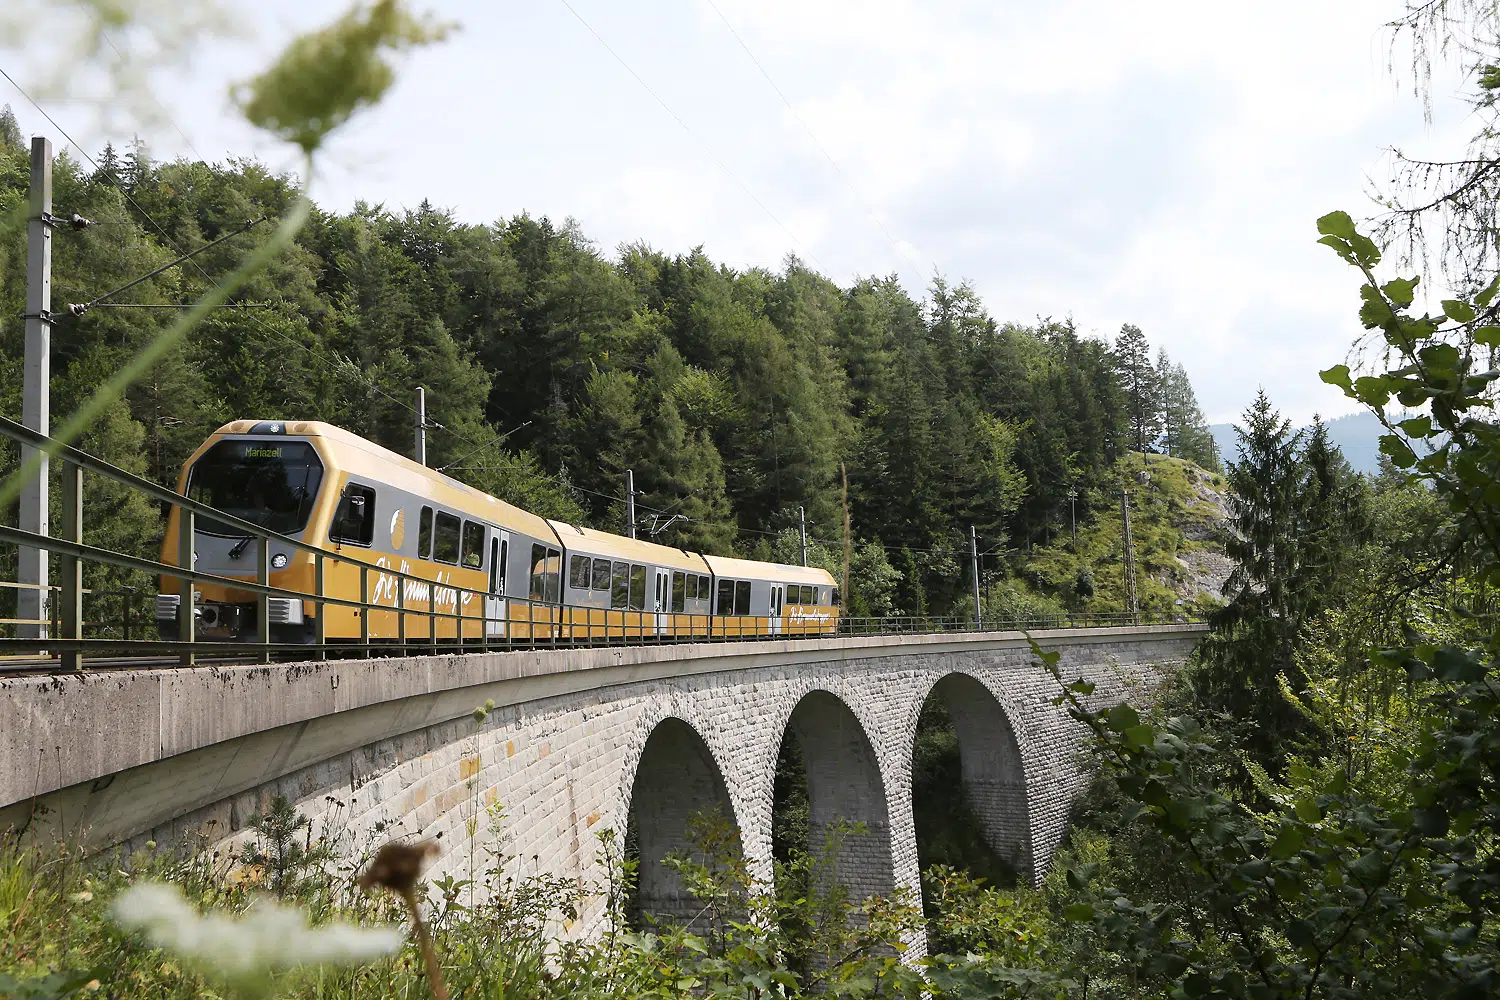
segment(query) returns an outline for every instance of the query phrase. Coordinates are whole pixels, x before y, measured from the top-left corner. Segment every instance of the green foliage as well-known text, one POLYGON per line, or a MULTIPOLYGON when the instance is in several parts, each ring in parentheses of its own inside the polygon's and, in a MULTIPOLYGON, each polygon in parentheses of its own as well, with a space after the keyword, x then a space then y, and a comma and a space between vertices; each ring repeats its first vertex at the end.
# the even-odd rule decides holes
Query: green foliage
POLYGON ((1227 603, 1211 617, 1214 633, 1205 644, 1195 683, 1207 706, 1249 715, 1259 723, 1254 736, 1263 760, 1276 758, 1283 742, 1304 727, 1304 711, 1300 702, 1309 680, 1298 654, 1309 628, 1319 615, 1339 606, 1339 596, 1351 592, 1355 556, 1365 533, 1367 489, 1329 441, 1324 424, 1316 422, 1305 442, 1274 410, 1263 391, 1245 414, 1238 459, 1229 466, 1231 531, 1225 551, 1237 564, 1223 588, 1227 603))
MULTIPOLYGON (((1083 703, 1092 686, 1069 684, 1059 701, 1091 732, 1104 790, 1086 834, 1075 838, 1059 902, 1076 932, 1058 936, 1081 966, 1137 995, 1253 997, 1473 997, 1491 995, 1500 984, 1500 952, 1493 937, 1500 872, 1494 845, 1500 836, 1500 689, 1495 683, 1497 641, 1487 591, 1500 574, 1494 477, 1500 470, 1500 427, 1487 418, 1494 374, 1474 364, 1498 284, 1444 304, 1442 317, 1409 315, 1417 280, 1375 281, 1379 250, 1340 212, 1319 220, 1323 241, 1364 274, 1361 315, 1390 348, 1391 369, 1356 379, 1341 365, 1323 377, 1374 408, 1388 429, 1385 453, 1431 488, 1416 487, 1391 467, 1370 487, 1348 478, 1317 427, 1302 453, 1264 400, 1251 415, 1241 488, 1245 509, 1279 510, 1269 526, 1242 520, 1247 561, 1261 574, 1259 615, 1277 619, 1238 660, 1261 693, 1221 707, 1234 715, 1208 732, 1189 714, 1143 717, 1126 705, 1097 711, 1083 703), (1287 734, 1287 706, 1295 709, 1301 751, 1268 767, 1259 733, 1271 727, 1287 734), (1384 637, 1385 645, 1351 657, 1347 644, 1384 637), (1373 603, 1391 618, 1369 622, 1364 606, 1373 603), (1369 524, 1379 542, 1361 540, 1369 524)), ((1034 651, 1060 679, 1057 653, 1034 651)))
POLYGON ((1162 429, 1162 387, 1159 372, 1152 366, 1149 345, 1140 327, 1125 323, 1116 339, 1115 352, 1126 397, 1129 418, 1131 423, 1134 449, 1143 453, 1152 449, 1162 429))
MULTIPOLYGON (((747 555, 806 511, 817 543, 836 554, 842 546, 839 464, 847 464, 856 548, 849 606, 868 614, 946 614, 967 601, 966 536, 974 524, 987 550, 1006 554, 1055 539, 1069 512, 1068 485, 1079 487, 1078 516, 1087 524, 1115 509, 1111 485, 1129 433, 1115 352, 1064 323, 998 324, 970 286, 936 281, 925 304, 889 280, 863 280, 841 289, 793 260, 780 272, 729 270, 696 251, 675 256, 636 244, 607 260, 577 227, 525 215, 475 226, 425 202, 403 213, 363 204, 342 215, 315 209, 291 243, 259 226, 131 290, 134 301, 165 306, 211 295, 247 254, 268 264, 244 275, 235 299, 270 308, 215 310, 173 329, 168 311, 97 310, 54 330, 54 409, 77 408, 155 344, 119 401, 93 417, 102 457, 169 483, 204 435, 226 420, 249 416, 329 420, 401 453, 411 446, 411 387, 422 384, 436 427, 428 437, 428 461, 464 481, 546 516, 620 531, 623 473, 634 470, 641 527, 662 543, 721 554, 747 555)), ((61 301, 83 301, 173 259, 172 245, 189 250, 259 217, 285 218, 301 204, 296 182, 251 162, 159 162, 141 142, 119 154, 108 148, 90 173, 60 158, 55 182, 57 202, 108 224, 55 243, 54 281, 61 301), (125 202, 125 193, 165 231, 160 233, 125 202)), ((108 520, 89 511, 86 535, 117 534, 148 555, 161 526, 147 509, 108 520)), ((352 31, 365 46, 400 9, 382 4, 357 10, 305 46, 342 46, 333 36, 352 31)), ((0 144, 0 214, 23 204, 27 177, 25 149, 0 144)), ((18 373, 22 349, 20 323, 0 320, 0 372, 18 373)), ((0 267, 0 312, 22 312, 22 272, 0 267)), ((326 118, 295 94, 277 118, 315 131, 326 118)), ((24 257, 24 233, 14 228, 0 237, 4 260, 24 257)), ((0 378, 0 401, 19 387, 19 379, 0 378)))
POLYGON ((377 103, 394 81, 394 71, 382 57, 382 50, 398 50, 440 41, 448 29, 410 15, 399 0, 377 0, 368 10, 357 4, 330 26, 298 37, 270 68, 242 87, 237 95, 244 116, 253 124, 301 147, 309 155, 321 144, 325 136, 361 108, 377 103))
POLYGON ((297 811, 285 797, 275 796, 267 813, 251 815, 246 824, 256 833, 256 839, 241 856, 241 863, 248 868, 258 869, 265 884, 279 899, 299 895, 299 888, 306 880, 317 878, 337 857, 335 846, 323 837, 314 842, 310 821, 297 811))
POLYGON ((1051 543, 1035 547, 1015 559, 1018 576, 1033 590, 1055 600, 1034 608, 1039 613, 1056 613, 1059 601, 1067 611, 1118 612, 1125 610, 1123 529, 1118 490, 1128 484, 1131 489, 1131 519, 1137 569, 1137 588, 1142 611, 1166 616, 1180 610, 1176 602, 1183 598, 1186 610, 1195 610, 1184 559, 1197 552, 1222 552, 1224 537, 1218 495, 1224 490, 1224 479, 1185 460, 1162 455, 1136 455, 1113 470, 1096 488, 1101 498, 1113 495, 1113 504, 1091 511, 1080 502, 1075 548, 1068 522, 1064 519, 1051 543))
MULTIPOLYGON (((1010 899, 952 871, 936 871, 929 882, 952 906, 941 933, 964 949, 907 963, 901 956, 921 927, 920 911, 905 897, 852 899, 834 877, 843 843, 856 829, 837 824, 818 852, 801 851, 778 865, 775 892, 755 882, 738 850, 738 834, 720 815, 701 815, 691 820, 690 851, 669 860, 712 917, 687 926, 668 924, 631 930, 623 916, 636 871, 609 830, 599 837, 605 878, 599 885, 541 874, 517 876, 518 860, 506 853, 503 810, 490 808, 489 848, 470 835, 472 847, 492 860, 466 880, 447 875, 418 890, 445 978, 454 996, 617 999, 695 995, 758 997, 1018 997, 1055 994, 1067 981, 1043 972, 1009 967, 1035 951, 1046 916, 1035 899, 1010 899), (588 939, 558 937, 558 923, 576 920, 585 901, 606 901, 603 933, 588 939)), ((183 960, 119 930, 107 916, 112 899, 129 885, 152 879, 180 887, 194 907, 225 914, 243 912, 256 897, 255 880, 243 878, 245 857, 150 850, 93 860, 67 850, 50 856, 8 839, 0 862, 0 983, 11 997, 56 998, 95 995, 182 998, 225 995, 183 960)), ((266 985, 277 995, 336 998, 427 996, 418 946, 410 942, 397 955, 353 968, 293 968, 272 973, 266 985)), ((301 906, 313 922, 393 923, 400 918, 393 899, 354 891, 354 860, 326 868, 304 866, 305 876, 288 882, 288 900, 301 906)), ((308 822, 293 809, 278 807, 261 826, 305 832, 308 822)))
MULTIPOLYGON (((964 878, 978 879, 997 886, 1013 886, 1016 874, 1009 863, 994 852, 970 803, 964 782, 958 737, 942 698, 930 694, 920 714, 912 752, 912 804, 919 866, 924 873, 934 868, 946 869, 941 884, 950 887, 955 898, 970 891, 960 885, 964 878)), ((924 908, 929 920, 937 919, 942 906, 929 891, 924 894, 924 908)), ((934 945, 940 950, 970 950, 956 946, 934 945)))

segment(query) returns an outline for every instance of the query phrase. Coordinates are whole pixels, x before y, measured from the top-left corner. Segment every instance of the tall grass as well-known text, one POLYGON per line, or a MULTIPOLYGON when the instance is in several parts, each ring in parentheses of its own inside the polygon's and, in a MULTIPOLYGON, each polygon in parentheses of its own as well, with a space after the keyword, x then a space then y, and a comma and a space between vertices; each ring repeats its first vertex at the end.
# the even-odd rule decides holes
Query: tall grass
MULTIPOLYGON (((492 847, 483 870, 464 880, 446 876, 421 886, 419 897, 446 983, 452 997, 593 1000, 700 995, 747 997, 980 995, 951 983, 984 983, 983 996, 1036 995, 1036 974, 1004 970, 1001 951, 987 953, 982 934, 964 941, 976 954, 903 962, 902 954, 924 929, 919 905, 904 896, 852 900, 832 876, 845 831, 837 832, 817 856, 798 851, 777 869, 782 892, 756 883, 738 854, 736 830, 712 814, 694 821, 692 854, 668 859, 703 908, 684 923, 626 918, 636 872, 611 831, 600 836, 604 863, 597 883, 516 872, 515 859, 492 847), (562 925, 602 898, 606 908, 601 931, 585 940, 561 933, 562 925)), ((154 880, 178 887, 195 909, 227 915, 242 914, 274 890, 315 925, 337 920, 369 925, 401 922, 402 906, 392 895, 366 895, 357 884, 369 852, 315 838, 282 801, 257 823, 255 842, 240 849, 151 849, 89 856, 67 845, 45 849, 13 836, 0 845, 0 995, 38 999, 71 996, 191 998, 234 995, 224 981, 118 927, 109 915, 112 901, 131 885, 154 880), (283 859, 277 871, 263 864, 267 858, 283 859), (288 850, 289 838, 300 840, 301 850, 288 850)), ((427 997, 430 986, 418 947, 411 942, 390 957, 352 968, 290 968, 266 977, 267 988, 276 995, 338 1000, 427 997)), ((492 810, 489 837, 469 846, 504 844, 503 812, 492 810)), ((954 919, 966 922, 977 897, 971 892, 953 905, 954 919)), ((947 899, 972 884, 950 881, 947 899)))

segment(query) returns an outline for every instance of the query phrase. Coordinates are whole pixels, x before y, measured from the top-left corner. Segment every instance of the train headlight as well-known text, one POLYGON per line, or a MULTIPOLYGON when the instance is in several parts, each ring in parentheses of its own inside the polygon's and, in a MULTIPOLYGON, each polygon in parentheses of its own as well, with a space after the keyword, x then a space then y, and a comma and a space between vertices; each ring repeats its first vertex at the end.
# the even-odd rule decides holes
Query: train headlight
POLYGON ((272 557, 270 565, 272 569, 283 569, 288 563, 288 556, 283 553, 277 553, 272 557))

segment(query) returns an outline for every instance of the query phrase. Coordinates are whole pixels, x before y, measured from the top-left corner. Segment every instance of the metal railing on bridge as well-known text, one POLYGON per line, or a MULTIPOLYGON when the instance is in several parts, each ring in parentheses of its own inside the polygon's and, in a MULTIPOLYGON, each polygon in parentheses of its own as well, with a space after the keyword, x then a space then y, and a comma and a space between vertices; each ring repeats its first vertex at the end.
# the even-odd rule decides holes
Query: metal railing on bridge
MULTIPOLYGON (((262 662, 410 653, 479 652, 521 648, 738 641, 751 639, 945 633, 1179 623, 1190 622, 1186 616, 1119 613, 1009 616, 912 616, 838 617, 836 625, 791 617, 772 632, 745 625, 747 616, 588 607, 506 596, 502 616, 490 617, 485 607, 489 592, 444 583, 351 558, 265 528, 185 496, 0 417, 0 436, 34 448, 50 447, 61 464, 61 534, 48 536, 0 524, 0 545, 38 547, 57 559, 59 583, 44 587, 49 613, 45 619, 0 618, 0 630, 42 626, 45 637, 0 636, 0 672, 191 664, 200 658, 262 662), (84 537, 84 473, 100 476, 179 512, 179 565, 88 543, 84 537), (228 526, 256 544, 255 579, 227 576, 183 568, 195 565, 195 527, 200 517, 228 526), (254 596, 258 635, 247 641, 203 635, 195 593, 207 583, 254 596), (176 639, 159 635, 155 616, 138 609, 142 598, 156 594, 151 586, 83 587, 85 565, 113 566, 131 574, 177 580, 176 639), (313 625, 308 642, 272 642, 270 603, 275 598, 311 604, 313 625), (310 592, 271 585, 271 545, 311 556, 313 584, 310 592), (343 562, 358 567, 359 599, 325 593, 328 572, 343 562), (325 635, 328 608, 351 608, 360 621, 358 638, 325 635), (86 600, 119 605, 120 611, 85 617, 86 600), (374 635, 370 623, 376 615, 396 624, 396 635, 374 635), (372 596, 372 576, 392 582, 389 601, 372 596), (415 588, 430 595, 414 603, 407 596, 415 588)), ((0 587, 13 591, 31 586, 5 580, 0 587)))

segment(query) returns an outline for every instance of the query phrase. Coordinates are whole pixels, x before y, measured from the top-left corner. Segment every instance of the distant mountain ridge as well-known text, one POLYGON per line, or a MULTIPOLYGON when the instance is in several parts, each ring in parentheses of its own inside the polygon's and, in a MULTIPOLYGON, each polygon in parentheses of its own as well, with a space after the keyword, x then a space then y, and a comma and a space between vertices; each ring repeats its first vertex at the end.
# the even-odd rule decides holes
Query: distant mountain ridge
MULTIPOLYGON (((1371 474, 1378 473, 1379 437, 1384 430, 1373 412, 1359 412, 1325 421, 1330 439, 1340 450, 1355 471, 1371 474)), ((1238 437, 1233 423, 1219 423, 1209 427, 1225 463, 1234 462, 1238 454, 1238 437)))

